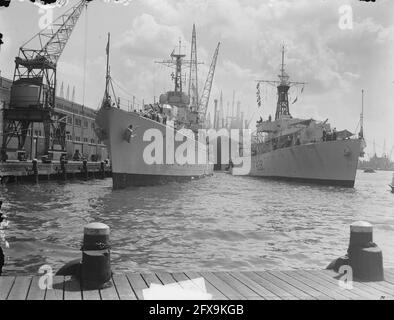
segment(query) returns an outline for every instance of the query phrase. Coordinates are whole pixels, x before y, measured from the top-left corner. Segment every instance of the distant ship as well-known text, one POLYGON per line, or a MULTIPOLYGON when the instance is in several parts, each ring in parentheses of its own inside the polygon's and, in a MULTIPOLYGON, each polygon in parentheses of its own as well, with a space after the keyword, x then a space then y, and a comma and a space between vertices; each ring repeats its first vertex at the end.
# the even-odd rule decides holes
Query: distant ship
POLYGON ((249 175, 332 185, 350 187, 354 186, 358 160, 363 154, 365 143, 363 136, 362 125, 357 138, 352 133, 346 130, 336 132, 327 121, 318 121, 311 119, 305 119, 293 118, 289 111, 289 103, 288 92, 291 86, 302 86, 302 93, 305 83, 299 82, 290 82, 284 67, 284 47, 282 47, 282 56, 281 72, 279 76, 279 81, 258 81, 257 88, 262 83, 274 84, 277 88, 278 97, 275 118, 271 121, 271 115, 267 121, 259 120, 256 125, 256 132, 252 137, 251 160, 251 169, 249 175))
MULTIPOLYGON (((209 163, 209 152, 204 139, 198 139, 198 129, 203 128, 205 124, 205 111, 199 110, 197 102, 198 92, 194 91, 193 101, 184 93, 182 69, 185 55, 181 53, 181 43, 178 50, 171 53, 171 59, 162 63, 174 67, 175 71, 172 76, 175 85, 173 90, 161 95, 158 103, 144 105, 142 110, 136 110, 129 112, 120 109, 116 99, 112 98, 109 93, 111 86, 111 78, 109 74, 108 57, 109 40, 108 38, 107 53, 107 68, 106 87, 102 105, 96 116, 97 134, 109 148, 114 189, 124 188, 130 186, 140 186, 161 184, 173 180, 189 180, 213 174, 213 163, 209 163), (189 160, 185 161, 184 156, 176 151, 184 145, 193 147, 195 152, 189 160), (158 138, 155 150, 152 150, 152 140, 158 138)), ((207 105, 213 78, 213 73, 209 80, 208 100, 205 95, 205 101, 207 105)), ((197 74, 197 62, 195 58, 193 65, 195 69, 190 71, 197 74)), ((215 66, 219 46, 218 44, 213 60, 215 66)), ((193 42, 195 45, 195 29, 193 25, 193 42)))

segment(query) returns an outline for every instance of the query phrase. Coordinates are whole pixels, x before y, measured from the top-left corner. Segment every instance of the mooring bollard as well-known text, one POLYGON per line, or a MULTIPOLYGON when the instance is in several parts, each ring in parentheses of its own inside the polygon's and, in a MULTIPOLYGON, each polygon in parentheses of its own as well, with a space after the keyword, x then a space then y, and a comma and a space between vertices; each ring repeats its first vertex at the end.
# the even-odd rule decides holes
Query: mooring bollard
POLYGON ((348 252, 350 266, 352 267, 354 277, 361 280, 368 281, 383 281, 384 279, 383 260, 382 251, 373 241, 373 227, 370 223, 362 221, 358 221, 350 225, 350 238, 348 252))
POLYGON ((38 161, 37 159, 33 159, 32 162, 32 168, 35 182, 38 183, 38 161))
POLYGON ((102 223, 89 223, 84 228, 84 236, 82 249, 82 257, 81 276, 80 278, 82 287, 89 289, 98 289, 106 287, 111 278, 110 255, 110 247, 109 240, 110 228, 106 225, 102 223))

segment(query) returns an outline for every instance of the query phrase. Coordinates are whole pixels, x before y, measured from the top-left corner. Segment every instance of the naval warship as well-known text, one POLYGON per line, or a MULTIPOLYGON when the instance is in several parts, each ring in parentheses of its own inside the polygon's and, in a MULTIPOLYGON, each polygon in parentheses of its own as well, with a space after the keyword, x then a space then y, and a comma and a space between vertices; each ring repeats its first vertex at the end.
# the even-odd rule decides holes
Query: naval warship
MULTIPOLYGON (((142 109, 129 112, 121 109, 118 104, 118 99, 114 98, 115 92, 110 93, 112 79, 109 70, 109 38, 108 36, 107 53, 107 71, 105 92, 101 107, 96 116, 96 135, 108 146, 112 168, 113 188, 118 189, 130 186, 140 186, 161 184, 174 180, 189 180, 206 176, 213 174, 213 164, 210 160, 209 149, 206 144, 206 137, 200 137, 199 132, 205 125, 205 115, 201 111, 197 102, 198 92, 195 87, 193 99, 185 93, 182 72, 183 65, 192 62, 184 60, 185 54, 181 53, 181 44, 170 55, 171 59, 162 63, 173 67, 174 71, 171 75, 174 85, 174 90, 160 95, 159 102, 144 105, 142 109)), ((197 74, 196 59, 192 59, 194 68, 191 72, 197 74)), ((213 61, 215 66, 219 45, 215 52, 213 61)), ((193 42, 195 45, 195 29, 193 25, 193 42)), ((209 80, 212 85, 213 73, 209 80)), ((205 99, 207 105, 209 100, 205 99)))
POLYGON ((289 77, 284 68, 284 46, 282 52, 282 60, 279 81, 271 81, 261 80, 257 81, 257 89, 263 82, 277 86, 277 102, 275 119, 271 119, 271 115, 267 120, 260 119, 256 124, 256 130, 252 136, 250 160, 251 166, 249 176, 256 176, 291 180, 349 187, 354 186, 359 156, 363 156, 363 151, 366 145, 363 136, 362 123, 358 136, 347 130, 337 131, 326 121, 319 121, 312 119, 305 119, 293 118, 290 113, 288 92, 291 86, 302 86, 302 92, 306 83, 289 81, 289 77))

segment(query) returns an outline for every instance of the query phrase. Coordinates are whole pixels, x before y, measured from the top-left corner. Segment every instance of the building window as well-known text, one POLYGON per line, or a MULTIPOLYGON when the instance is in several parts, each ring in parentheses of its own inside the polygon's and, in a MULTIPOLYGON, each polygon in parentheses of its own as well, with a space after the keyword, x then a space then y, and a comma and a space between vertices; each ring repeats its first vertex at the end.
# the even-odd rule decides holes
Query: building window
POLYGON ((88 142, 88 138, 84 138, 83 140, 84 142, 88 142))
POLYGON ((81 119, 77 118, 75 118, 75 125, 77 126, 81 126, 81 119))
POLYGON ((78 136, 76 136, 75 139, 75 141, 80 141, 80 137, 78 136))
POLYGON ((72 117, 70 116, 67 117, 67 122, 68 124, 72 124, 72 117))
POLYGON ((94 131, 95 127, 95 123, 93 121, 91 124, 91 127, 94 131))
POLYGON ((88 128, 88 121, 86 120, 83 121, 83 126, 84 128, 88 128))
POLYGON ((93 139, 91 139, 91 143, 94 144, 95 142, 95 140, 93 139))

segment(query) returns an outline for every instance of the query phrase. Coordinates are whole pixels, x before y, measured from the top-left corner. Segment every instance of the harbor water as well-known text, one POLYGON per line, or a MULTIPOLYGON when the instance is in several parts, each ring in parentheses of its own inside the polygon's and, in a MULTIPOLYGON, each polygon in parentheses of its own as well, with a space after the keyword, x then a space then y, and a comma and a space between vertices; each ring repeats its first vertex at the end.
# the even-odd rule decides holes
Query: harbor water
POLYGON ((6 236, 11 248, 5 250, 7 257, 4 275, 36 274, 42 265, 50 265, 55 271, 68 261, 79 257, 84 225, 93 221, 103 222, 111 227, 111 258, 113 271, 133 271, 137 272, 210 270, 214 271, 237 270, 307 269, 324 268, 336 257, 346 254, 349 238, 349 225, 356 220, 366 220, 374 225, 374 241, 382 248, 385 267, 394 267, 394 194, 390 193, 391 172, 366 173, 358 171, 354 189, 276 181, 249 177, 234 177, 225 173, 216 173, 211 177, 184 183, 173 183, 169 185, 112 190, 112 179, 86 181, 44 182, 37 184, 11 184, 0 186, 0 198, 4 202, 3 209, 8 215, 10 226, 6 236))

